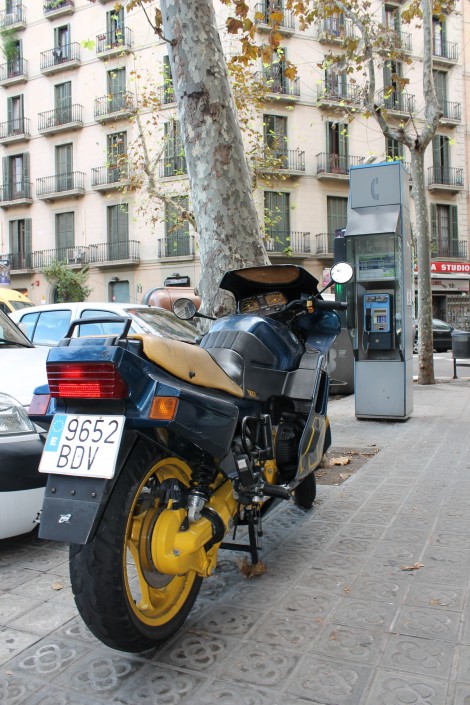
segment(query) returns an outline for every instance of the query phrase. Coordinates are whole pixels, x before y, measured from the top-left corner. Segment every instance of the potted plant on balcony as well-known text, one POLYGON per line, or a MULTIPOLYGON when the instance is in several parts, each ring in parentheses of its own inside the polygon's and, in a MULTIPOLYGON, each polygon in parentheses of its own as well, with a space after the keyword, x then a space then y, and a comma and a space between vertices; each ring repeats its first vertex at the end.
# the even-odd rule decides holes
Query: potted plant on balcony
POLYGON ((19 74, 19 58, 18 41, 15 29, 4 29, 0 31, 1 43, 1 49, 7 65, 7 72, 9 78, 19 74))

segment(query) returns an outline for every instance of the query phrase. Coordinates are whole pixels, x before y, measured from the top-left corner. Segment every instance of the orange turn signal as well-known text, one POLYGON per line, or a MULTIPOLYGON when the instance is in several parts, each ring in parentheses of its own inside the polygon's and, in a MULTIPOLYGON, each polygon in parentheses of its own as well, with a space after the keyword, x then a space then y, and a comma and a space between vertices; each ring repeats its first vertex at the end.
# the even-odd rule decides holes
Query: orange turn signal
POLYGON ((153 399, 149 415, 149 418, 157 420, 172 421, 175 417, 179 401, 178 397, 168 397, 158 396, 153 399))

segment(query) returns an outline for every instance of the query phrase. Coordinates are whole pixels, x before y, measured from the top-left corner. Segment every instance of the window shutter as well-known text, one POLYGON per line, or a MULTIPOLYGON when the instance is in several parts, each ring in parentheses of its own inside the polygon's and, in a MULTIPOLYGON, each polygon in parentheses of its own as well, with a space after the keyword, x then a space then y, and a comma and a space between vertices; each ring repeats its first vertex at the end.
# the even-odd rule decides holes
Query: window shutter
POLYGON ((345 123, 339 123, 338 126, 339 150, 339 155, 347 160, 348 154, 348 140, 347 131, 348 125, 345 123))
POLYGON ((25 152, 22 156, 23 176, 23 187, 25 196, 29 198, 31 197, 30 186, 30 157, 29 152, 25 152))
POLYGON ((450 222, 450 236, 451 252, 451 256, 459 256, 458 247, 458 208, 455 204, 450 206, 449 220, 450 222))
POLYGON ((19 220, 14 220, 9 222, 9 252, 13 254, 18 254, 18 230, 19 220))
POLYGON ((437 217, 437 208, 436 204, 432 203, 431 206, 431 253, 437 253, 438 232, 437 217))
POLYGON ((32 265, 32 218, 28 218, 24 220, 24 256, 26 261, 26 265, 29 269, 32 265))

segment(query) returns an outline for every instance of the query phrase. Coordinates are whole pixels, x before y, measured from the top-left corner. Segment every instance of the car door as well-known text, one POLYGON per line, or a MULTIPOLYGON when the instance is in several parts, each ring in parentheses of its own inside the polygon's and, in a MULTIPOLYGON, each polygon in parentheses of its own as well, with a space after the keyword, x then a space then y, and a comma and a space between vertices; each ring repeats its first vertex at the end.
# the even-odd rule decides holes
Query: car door
POLYGON ((451 335, 452 327, 448 324, 442 321, 433 318, 432 324, 433 328, 433 347, 437 350, 449 350, 452 346, 451 335))
POLYGON ((64 337, 69 327, 72 313, 69 308, 64 308, 24 314, 21 319, 20 326, 27 336, 35 345, 51 347, 58 345, 59 341, 64 337))

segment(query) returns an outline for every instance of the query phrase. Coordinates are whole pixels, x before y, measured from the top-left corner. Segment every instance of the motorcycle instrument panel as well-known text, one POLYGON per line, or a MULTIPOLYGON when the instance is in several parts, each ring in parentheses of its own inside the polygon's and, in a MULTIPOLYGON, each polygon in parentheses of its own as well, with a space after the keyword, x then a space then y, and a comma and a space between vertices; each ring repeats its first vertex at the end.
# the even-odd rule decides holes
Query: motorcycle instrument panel
POLYGON ((278 310, 286 304, 287 300, 285 296, 282 292, 269 292, 270 293, 245 298, 240 301, 240 311, 243 313, 251 313, 255 312, 264 313, 278 310))

